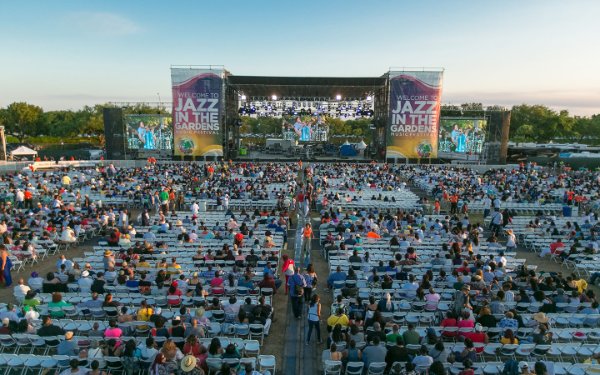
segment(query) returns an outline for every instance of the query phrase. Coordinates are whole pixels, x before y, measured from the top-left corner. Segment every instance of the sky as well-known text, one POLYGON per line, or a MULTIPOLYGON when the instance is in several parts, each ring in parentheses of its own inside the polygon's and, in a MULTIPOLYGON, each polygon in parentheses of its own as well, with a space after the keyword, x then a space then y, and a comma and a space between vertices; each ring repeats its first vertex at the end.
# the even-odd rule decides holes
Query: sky
POLYGON ((391 0, 215 1, 186 0, 172 1, 137 0, 37 1, 20 0, 0 2, 0 108, 16 101, 24 101, 42 106, 45 110, 68 109, 109 102, 171 101, 170 65, 222 65, 233 74, 285 76, 380 76, 392 67, 443 67, 445 71, 442 101, 447 105, 481 101, 485 105, 543 104, 581 116, 600 113, 600 23, 600 0, 522 0, 443 0, 395 1, 391 0))

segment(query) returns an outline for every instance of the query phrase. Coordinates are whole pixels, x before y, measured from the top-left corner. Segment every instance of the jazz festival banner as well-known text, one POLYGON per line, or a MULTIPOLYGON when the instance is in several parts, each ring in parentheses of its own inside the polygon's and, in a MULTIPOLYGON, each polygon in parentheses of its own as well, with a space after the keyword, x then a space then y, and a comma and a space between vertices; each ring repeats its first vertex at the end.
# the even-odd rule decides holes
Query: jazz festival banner
POLYGON ((386 158, 436 158, 438 149, 438 138, 440 111, 443 71, 414 71, 390 72, 390 84, 389 117, 386 158))
POLYGON ((223 150, 221 138, 220 121, 223 103, 222 92, 222 70, 187 68, 171 68, 173 104, 174 154, 178 156, 223 156, 223 150))

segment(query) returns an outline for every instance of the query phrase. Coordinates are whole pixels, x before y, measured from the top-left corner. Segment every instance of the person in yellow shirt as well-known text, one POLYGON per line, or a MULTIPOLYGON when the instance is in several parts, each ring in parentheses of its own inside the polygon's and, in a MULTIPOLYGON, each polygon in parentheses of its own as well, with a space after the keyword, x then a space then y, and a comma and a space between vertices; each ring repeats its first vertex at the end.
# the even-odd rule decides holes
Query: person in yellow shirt
POLYGON ((68 185, 66 186, 70 185, 71 181, 70 177, 68 175, 64 175, 62 178, 62 184, 64 185, 68 185))
POLYGON ((171 275, 173 275, 181 273, 181 266, 177 263, 176 258, 172 258, 172 262, 169 265, 167 269, 167 273, 171 275))
POLYGON ((140 308, 138 311, 136 316, 138 321, 149 321, 151 316, 155 313, 154 312, 152 308, 148 306, 146 300, 142 300, 140 308))
POLYGON ((148 263, 144 257, 141 257, 140 260, 137 265, 137 268, 151 268, 151 266, 149 262, 148 263))
POLYGON ((519 344, 519 340, 514 336, 514 333, 512 329, 506 329, 503 336, 500 340, 500 343, 504 345, 511 344, 517 345, 519 344))
POLYGON ((342 308, 340 308, 336 311, 336 315, 331 315, 327 320, 327 325, 332 328, 337 324, 339 324, 344 328, 348 327, 349 323, 349 319, 342 308))
POLYGON ((576 287, 579 293, 581 294, 585 292, 587 290, 588 284, 585 280, 574 275, 573 274, 573 279, 572 283, 574 287, 576 287))

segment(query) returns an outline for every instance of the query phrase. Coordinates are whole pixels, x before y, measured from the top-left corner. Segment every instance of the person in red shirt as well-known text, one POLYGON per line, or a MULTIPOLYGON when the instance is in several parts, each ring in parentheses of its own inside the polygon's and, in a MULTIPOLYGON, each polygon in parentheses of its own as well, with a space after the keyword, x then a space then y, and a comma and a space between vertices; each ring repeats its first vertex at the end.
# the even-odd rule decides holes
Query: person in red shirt
MULTIPOLYGON (((458 334, 464 338, 464 339, 469 338, 475 343, 481 343, 486 344, 490 341, 487 333, 483 332, 483 327, 480 323, 476 324, 473 332, 461 332, 458 334)), ((475 349, 477 353, 483 352, 484 348, 483 346, 477 346, 475 349)))
POLYGON ((24 205, 25 209, 33 209, 33 196, 32 192, 28 189, 26 189, 24 193, 24 205))
POLYGON ((173 283, 169 288, 167 295, 167 302, 169 306, 177 306, 181 304, 181 300, 182 292, 181 290, 177 288, 177 284, 173 283))
MULTIPOLYGON (((458 329, 458 322, 453 312, 452 311, 448 311, 445 318, 440 324, 441 327, 457 327, 458 329)), ((446 331, 442 330, 441 334, 446 337, 454 337, 458 334, 457 333, 456 331, 449 332, 451 331, 446 331)))
POLYGON ((543 257, 548 254, 558 255, 564 251, 565 245, 560 238, 554 242, 550 244, 548 248, 543 249, 540 254, 540 257, 543 257))

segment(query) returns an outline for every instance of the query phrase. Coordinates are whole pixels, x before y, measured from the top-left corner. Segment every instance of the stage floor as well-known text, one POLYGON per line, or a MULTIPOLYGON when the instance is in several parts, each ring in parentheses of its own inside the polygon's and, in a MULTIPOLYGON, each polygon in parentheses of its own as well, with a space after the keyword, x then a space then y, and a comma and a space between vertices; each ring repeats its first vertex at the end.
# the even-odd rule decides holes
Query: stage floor
POLYGON ((342 157, 338 155, 334 156, 314 155, 305 155, 307 154, 297 155, 275 154, 256 151, 251 151, 246 155, 240 155, 236 156, 235 160, 242 161, 272 161, 277 162, 286 161, 309 160, 313 161, 336 162, 346 162, 350 161, 357 162, 369 162, 373 160, 370 158, 358 155, 353 157, 342 157))

